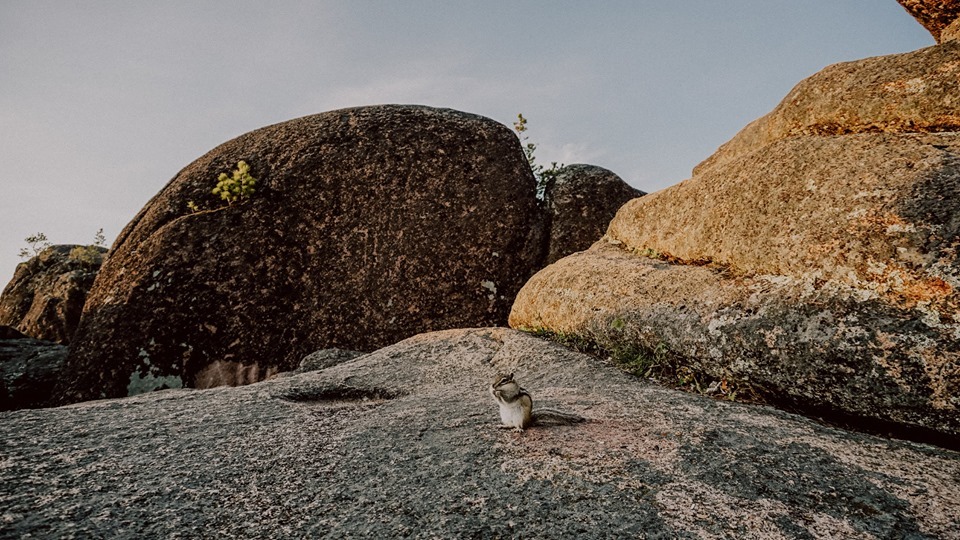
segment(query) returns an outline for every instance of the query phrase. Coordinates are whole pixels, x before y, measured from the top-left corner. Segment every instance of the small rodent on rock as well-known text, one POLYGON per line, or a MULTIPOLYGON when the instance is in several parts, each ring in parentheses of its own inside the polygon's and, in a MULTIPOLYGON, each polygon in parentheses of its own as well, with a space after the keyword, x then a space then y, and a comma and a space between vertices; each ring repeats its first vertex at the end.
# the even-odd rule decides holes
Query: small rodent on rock
POLYGON ((539 408, 534 411, 532 396, 514 380, 514 373, 506 374, 498 373, 494 378, 489 388, 489 392, 499 406, 500 417, 504 427, 520 432, 529 427, 536 425, 568 425, 585 421, 584 417, 550 408, 539 408))

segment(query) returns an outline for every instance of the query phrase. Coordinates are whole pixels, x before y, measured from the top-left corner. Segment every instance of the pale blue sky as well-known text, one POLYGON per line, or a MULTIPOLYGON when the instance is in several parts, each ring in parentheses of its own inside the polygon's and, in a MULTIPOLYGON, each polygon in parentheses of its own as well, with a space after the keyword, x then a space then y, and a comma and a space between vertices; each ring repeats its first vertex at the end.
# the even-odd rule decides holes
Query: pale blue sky
POLYGON ((692 168, 751 120, 769 111, 799 80, 834 62, 913 50, 934 44, 932 37, 893 0, 797 0, 473 1, 380 0, 237 2, 195 0, 174 2, 0 0, 0 287, 10 281, 24 237, 42 230, 54 243, 89 243, 102 226, 109 241, 178 170, 223 141, 264 125, 336 108, 378 103, 413 103, 453 108, 484 115, 509 125, 520 111, 529 119, 529 134, 542 161, 585 162, 607 167, 641 190, 655 191, 687 178, 692 168))

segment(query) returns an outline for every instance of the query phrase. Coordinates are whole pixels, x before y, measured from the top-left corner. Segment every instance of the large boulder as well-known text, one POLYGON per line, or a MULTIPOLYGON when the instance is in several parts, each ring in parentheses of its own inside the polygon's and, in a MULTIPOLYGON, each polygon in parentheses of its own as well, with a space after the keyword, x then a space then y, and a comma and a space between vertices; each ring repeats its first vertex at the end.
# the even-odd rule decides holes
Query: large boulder
POLYGON ((723 381, 757 394, 767 402, 792 409, 866 425, 912 437, 938 439, 960 436, 960 340, 956 337, 960 324, 932 321, 928 309, 899 307, 861 289, 828 281, 800 280, 778 275, 737 276, 713 267, 676 264, 641 256, 606 242, 600 242, 588 251, 569 256, 542 270, 520 291, 510 319, 513 327, 547 329, 561 335, 576 336, 609 351, 623 350, 678 365, 710 381, 723 381))
POLYGON ((897 0, 900 4, 928 30, 939 43, 944 41, 943 31, 960 17, 960 1, 956 0, 897 0))
POLYGON ((611 223, 605 239, 583 254, 563 260, 537 274, 519 294, 509 321, 515 327, 536 327, 583 336, 613 349, 634 348, 659 351, 680 366, 708 376, 750 386, 771 400, 821 414, 851 417, 860 422, 887 423, 949 437, 960 436, 960 135, 960 41, 914 52, 832 66, 798 85, 772 113, 754 122, 695 170, 693 179, 625 204, 611 223))
POLYGON ((221 145, 186 167, 139 213, 120 235, 90 294, 67 364, 71 375, 64 394, 69 401, 125 395, 166 386, 206 387, 253 382, 295 367, 306 353, 325 348, 372 350, 420 332, 453 327, 504 324, 514 296, 543 258, 544 230, 535 195, 535 181, 515 135, 507 127, 486 118, 446 109, 390 105, 338 110, 285 122, 253 131, 221 145), (244 160, 257 180, 253 196, 228 205, 210 193, 219 175, 237 167, 244 160))
POLYGON ((960 260, 956 249, 960 227, 960 136, 956 133, 916 134, 863 134, 840 136, 804 136, 775 141, 762 149, 700 171, 694 178, 660 192, 627 203, 610 225, 608 236, 641 253, 651 251, 675 261, 722 266, 735 273, 780 275, 845 283, 910 308, 919 304, 943 321, 952 324, 960 306, 960 260))
POLYGON ((55 389, 60 379, 67 354, 67 347, 57 343, 33 339, 8 326, 0 326, 0 410, 47 407, 55 403, 55 389))
POLYGON ((585 250, 602 237, 610 221, 624 202, 646 194, 630 186, 614 173, 601 167, 584 164, 572 164, 561 168, 546 193, 550 223, 550 238, 546 263, 551 263, 575 252, 585 250))
POLYGON ((78 325, 86 298, 103 260, 106 249, 98 246, 58 245, 49 247, 27 261, 18 265, 13 278, 0 295, 0 324, 15 327, 25 334, 34 338, 68 344, 78 325))
POLYGON ((242 387, 204 391, 174 390, 45 410, 2 413, 0 429, 5 467, 0 465, 0 505, 4 510, 3 530, 11 537, 90 537, 149 538, 184 537, 303 538, 722 538, 730 536, 758 539, 807 538, 954 538, 960 515, 956 491, 960 454, 942 448, 844 431, 767 407, 713 400, 666 389, 620 372, 607 363, 504 328, 445 331, 419 336, 328 369, 242 387), (589 421, 571 426, 535 427, 519 434, 500 429, 497 408, 485 389, 496 371, 513 372, 537 403, 580 414, 589 421))

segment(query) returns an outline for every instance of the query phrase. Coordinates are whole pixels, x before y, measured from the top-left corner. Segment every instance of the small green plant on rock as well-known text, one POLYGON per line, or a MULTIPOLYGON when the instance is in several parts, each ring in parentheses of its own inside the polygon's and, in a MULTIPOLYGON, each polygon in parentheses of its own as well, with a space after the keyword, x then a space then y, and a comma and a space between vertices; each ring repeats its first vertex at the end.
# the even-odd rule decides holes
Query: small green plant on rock
MULTIPOLYGON (((256 179, 249 174, 250 167, 246 162, 241 160, 237 163, 237 168, 232 172, 232 176, 229 176, 225 173, 220 173, 216 186, 212 191, 213 194, 219 195, 221 199, 227 201, 228 205, 242 199, 250 197, 255 193, 256 179)), ((188 203, 188 209, 195 211, 190 205, 192 201, 188 203)))
POLYGON ((103 257, 102 249, 106 248, 106 239, 103 233, 103 229, 101 227, 95 235, 93 244, 82 246, 77 246, 71 250, 69 257, 88 265, 98 265, 102 263, 103 257))
POLYGON ((636 248, 633 251, 641 256, 652 259, 662 259, 663 257, 658 251, 652 248, 646 248, 642 249, 636 248))
POLYGON ((29 248, 21 248, 18 254, 19 258, 27 259, 36 256, 45 249, 51 246, 51 244, 45 234, 40 231, 36 234, 25 238, 25 241, 29 244, 29 248))
POLYGON ((556 162, 552 162, 550 167, 546 168, 536 161, 535 154, 537 147, 535 143, 529 142, 529 136, 525 134, 528 130, 527 125, 528 120, 521 114, 518 114, 518 119, 514 123, 514 128, 521 140, 524 144, 523 148, 525 156, 537 182, 537 187, 536 198, 542 201, 546 199, 550 187, 554 183, 559 172, 563 165, 556 162))
POLYGON ((626 371, 638 377, 647 378, 657 375, 662 375, 668 368, 667 346, 660 342, 656 347, 652 349, 629 343, 618 343, 610 347, 609 353, 612 361, 626 371))

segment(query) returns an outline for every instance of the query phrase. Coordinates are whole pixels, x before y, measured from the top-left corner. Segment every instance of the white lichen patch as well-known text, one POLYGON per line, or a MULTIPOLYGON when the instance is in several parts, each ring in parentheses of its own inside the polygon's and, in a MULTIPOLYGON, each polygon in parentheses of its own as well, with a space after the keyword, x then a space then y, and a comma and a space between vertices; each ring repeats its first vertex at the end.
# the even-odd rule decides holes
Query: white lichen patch
POLYGON ((910 233, 916 233, 917 229, 916 225, 912 223, 902 222, 898 222, 887 225, 885 232, 889 235, 901 234, 910 233))
POLYGON ((141 367, 131 373, 127 388, 127 397, 167 388, 183 388, 183 382, 180 376, 176 375, 161 375, 158 368, 150 363, 149 355, 144 349, 140 349, 138 356, 141 360, 141 367))
POLYGON ((497 291, 496 284, 492 281, 481 281, 481 287, 491 292, 487 295, 489 300, 495 300, 497 291))
POLYGON ((921 77, 917 77, 905 80, 899 80, 888 82, 883 85, 883 89, 888 92, 900 94, 916 94, 924 92, 927 88, 927 82, 921 77))

